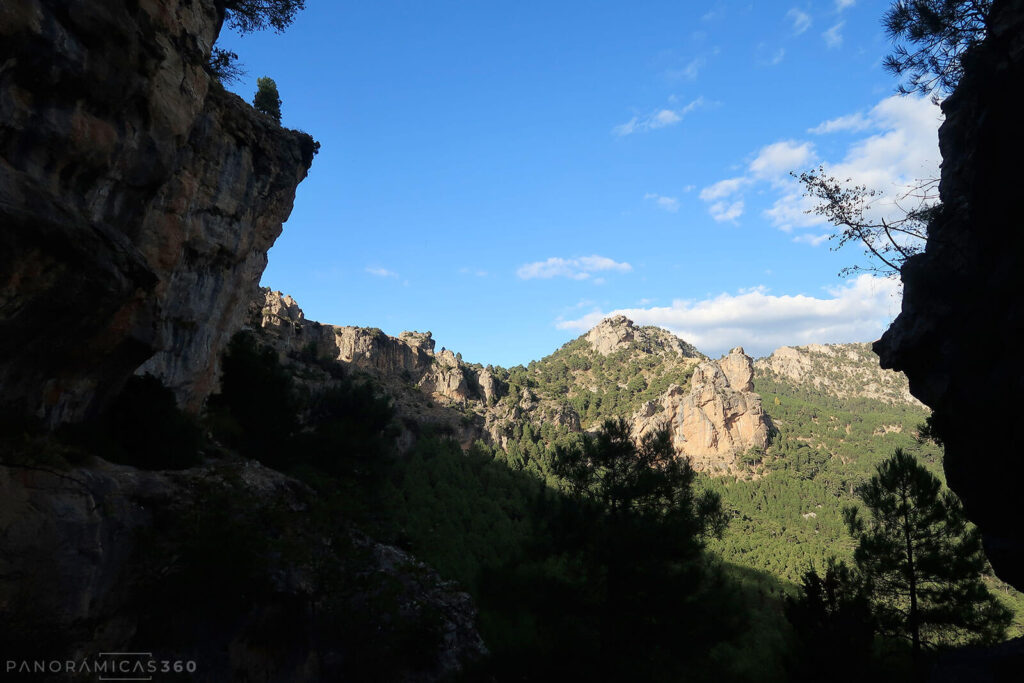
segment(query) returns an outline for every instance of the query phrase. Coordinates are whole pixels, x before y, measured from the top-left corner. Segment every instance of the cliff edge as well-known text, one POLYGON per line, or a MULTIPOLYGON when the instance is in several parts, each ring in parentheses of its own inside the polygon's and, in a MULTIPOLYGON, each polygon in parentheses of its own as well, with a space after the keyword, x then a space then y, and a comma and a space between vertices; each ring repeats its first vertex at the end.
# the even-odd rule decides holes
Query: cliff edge
POLYGON ((1024 304, 1019 293, 1024 286, 1020 255, 1024 244, 1018 195, 1021 182, 1020 160, 1024 154, 1017 91, 1024 78, 1024 0, 995 0, 989 16, 987 39, 964 57, 964 74, 954 93, 942 103, 945 119, 938 136, 943 159, 940 188, 942 211, 929 225, 926 251, 908 260, 901 271, 904 288, 902 312, 875 347, 883 367, 901 370, 909 377, 911 392, 934 410, 933 422, 945 445, 944 465, 949 486, 962 500, 969 517, 982 531, 988 556, 999 577, 1024 590, 1024 530, 1019 523, 1019 485, 1024 475, 1018 444, 1005 424, 1006 412, 1024 392, 1024 378, 1019 369, 1020 341, 1024 332, 1024 304))
POLYGON ((316 147, 309 135, 284 129, 225 90, 204 70, 220 24, 214 0, 152 0, 148 2, 9 0, 0 7, 0 251, 0 379, 6 412, 36 415, 49 424, 85 419, 103 406, 135 371, 152 373, 174 390, 180 405, 196 411, 216 383, 220 351, 242 323, 273 244, 291 210, 297 184, 307 175, 316 147))

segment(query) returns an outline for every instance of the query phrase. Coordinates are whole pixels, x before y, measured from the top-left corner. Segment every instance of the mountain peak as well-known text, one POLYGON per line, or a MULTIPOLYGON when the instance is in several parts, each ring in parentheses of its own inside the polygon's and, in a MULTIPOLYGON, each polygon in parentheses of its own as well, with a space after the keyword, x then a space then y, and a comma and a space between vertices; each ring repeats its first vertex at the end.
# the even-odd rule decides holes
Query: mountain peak
POLYGON ((632 347, 647 353, 663 355, 667 352, 690 358, 698 358, 703 356, 694 347, 676 336, 667 330, 652 326, 638 326, 625 315, 618 314, 604 319, 583 337, 596 352, 604 356, 632 347))

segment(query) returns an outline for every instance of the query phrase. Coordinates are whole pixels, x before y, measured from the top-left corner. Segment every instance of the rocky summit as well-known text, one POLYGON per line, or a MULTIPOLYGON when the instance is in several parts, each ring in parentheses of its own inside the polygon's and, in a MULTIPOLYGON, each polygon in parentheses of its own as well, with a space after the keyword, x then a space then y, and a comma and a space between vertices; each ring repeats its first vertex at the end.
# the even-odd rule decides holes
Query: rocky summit
POLYGON ((442 425, 465 446, 480 438, 507 449, 512 435, 524 424, 551 424, 570 433, 597 429, 605 418, 628 417, 638 438, 664 427, 669 430, 678 455, 689 457, 695 469, 713 474, 747 475, 749 468, 739 463, 741 453, 766 448, 772 427, 753 388, 753 363, 740 347, 718 361, 708 359, 689 344, 661 328, 640 327, 624 316, 610 317, 552 355, 525 368, 506 370, 468 364, 450 350, 437 351, 430 332, 405 332, 394 338, 375 328, 341 327, 308 321, 292 297, 264 288, 250 308, 250 327, 289 364, 303 367, 302 376, 316 375, 319 361, 327 360, 372 376, 390 395, 400 415, 409 423, 442 425))

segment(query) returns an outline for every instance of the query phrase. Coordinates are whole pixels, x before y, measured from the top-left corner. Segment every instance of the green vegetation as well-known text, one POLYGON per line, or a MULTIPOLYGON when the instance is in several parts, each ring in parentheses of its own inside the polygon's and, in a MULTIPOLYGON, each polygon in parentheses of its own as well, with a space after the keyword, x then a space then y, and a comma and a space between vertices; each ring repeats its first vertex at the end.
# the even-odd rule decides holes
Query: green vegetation
POLYGON ((823 390, 792 385, 759 372, 755 378, 755 389, 761 396, 776 432, 762 459, 762 476, 750 479, 704 478, 703 485, 719 493, 733 519, 722 541, 713 541, 709 547, 726 561, 768 572, 793 584, 800 582, 808 566, 822 567, 831 555, 851 562, 853 549, 842 515, 842 507, 856 503, 856 490, 868 481, 875 466, 897 447, 916 454, 933 472, 940 473, 940 451, 933 445, 918 442, 912 426, 925 421, 925 410, 906 404, 891 404, 867 398, 838 398, 823 390))
POLYGON ((885 58, 884 67, 898 77, 905 77, 906 81, 899 86, 900 93, 918 92, 931 95, 935 90, 948 94, 955 88, 963 73, 962 58, 969 48, 981 42, 987 32, 987 18, 992 6, 992 0, 898 0, 884 13, 883 24, 892 40, 908 42, 911 47, 897 43, 893 53, 885 58))
POLYGON ((253 105, 256 110, 273 118, 279 124, 281 120, 281 102, 275 81, 268 77, 262 77, 257 80, 258 89, 253 100, 253 105))
POLYGON ((968 522, 958 499, 948 490, 942 491, 942 483, 910 455, 897 449, 892 457, 879 465, 876 474, 860 492, 864 504, 870 511, 870 519, 862 519, 859 508, 851 507, 845 511, 846 525, 859 542, 854 557, 871 597, 872 609, 881 633, 910 640, 915 656, 920 653, 921 647, 966 642, 993 643, 1003 638, 1011 616, 982 583, 981 576, 987 568, 979 531, 968 522))
POLYGON ((634 341, 606 356, 596 352, 584 336, 566 344, 554 353, 525 367, 517 366, 510 369, 493 368, 495 376, 509 385, 509 398, 517 402, 523 391, 528 390, 537 397, 552 400, 570 406, 579 416, 584 427, 596 427, 608 419, 632 415, 646 402, 658 398, 673 384, 687 388, 699 355, 692 346, 683 343, 684 352, 691 355, 680 355, 664 343, 665 331, 655 327, 640 327, 642 341, 634 341))

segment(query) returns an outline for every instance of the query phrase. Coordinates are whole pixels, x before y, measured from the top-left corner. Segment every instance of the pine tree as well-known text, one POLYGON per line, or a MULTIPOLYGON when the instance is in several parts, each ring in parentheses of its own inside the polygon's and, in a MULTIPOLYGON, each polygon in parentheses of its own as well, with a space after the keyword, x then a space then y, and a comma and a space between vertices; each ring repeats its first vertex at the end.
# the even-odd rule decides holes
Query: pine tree
POLYGON ((993 642, 1002 638, 1012 616, 988 590, 980 578, 987 565, 978 530, 968 524, 959 500, 949 491, 941 492, 941 482, 908 454, 898 448, 892 457, 879 465, 876 473, 861 492, 862 500, 871 512, 871 520, 862 519, 857 508, 848 508, 843 512, 848 529, 859 541, 854 560, 868 583, 874 613, 881 632, 910 640, 916 657, 922 646, 948 644, 966 641, 993 642))
POLYGON ((254 97, 253 105, 256 110, 264 114, 271 116, 276 122, 280 123, 281 119, 281 102, 275 81, 268 77, 262 77, 257 80, 258 90, 254 97))

